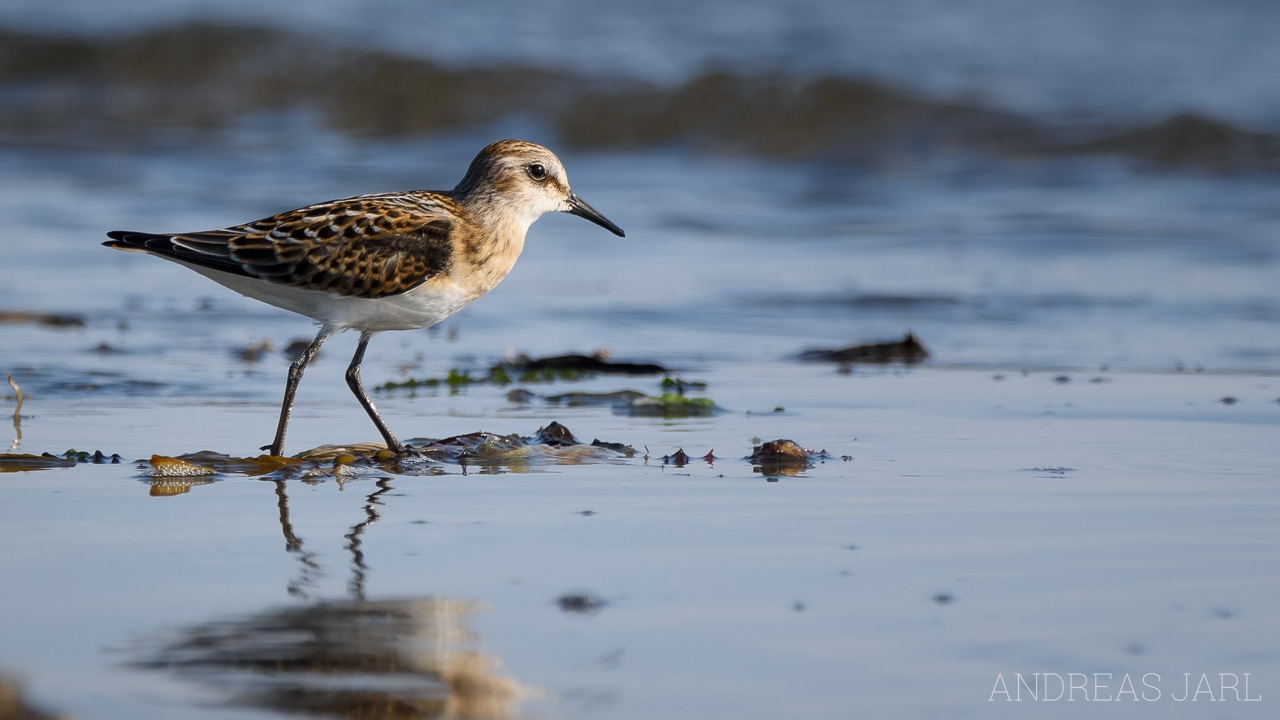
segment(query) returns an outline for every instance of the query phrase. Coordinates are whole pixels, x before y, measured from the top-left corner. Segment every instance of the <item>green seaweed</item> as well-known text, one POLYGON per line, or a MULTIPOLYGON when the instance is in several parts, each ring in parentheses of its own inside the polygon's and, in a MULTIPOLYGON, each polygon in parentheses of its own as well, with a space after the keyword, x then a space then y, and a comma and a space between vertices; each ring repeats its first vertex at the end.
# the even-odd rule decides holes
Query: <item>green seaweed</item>
POLYGON ((630 415, 639 416, 660 416, 665 418, 696 417, 710 416, 723 410, 710 399, 704 397, 692 398, 676 393, 667 392, 657 397, 646 397, 633 400, 629 406, 630 415))
POLYGON ((590 376, 588 372, 580 370, 567 368, 544 368, 535 370, 524 370, 519 377, 519 381, 529 383, 564 381, 578 381, 590 376))
POLYGON ((373 388, 375 392, 380 392, 405 389, 413 390, 419 388, 433 388, 438 387, 442 381, 438 378, 425 378, 423 379, 413 378, 403 381, 389 381, 373 388))
POLYGON ((473 378, 468 371, 461 371, 451 368, 443 382, 453 388, 486 382, 487 378, 483 379, 473 378))

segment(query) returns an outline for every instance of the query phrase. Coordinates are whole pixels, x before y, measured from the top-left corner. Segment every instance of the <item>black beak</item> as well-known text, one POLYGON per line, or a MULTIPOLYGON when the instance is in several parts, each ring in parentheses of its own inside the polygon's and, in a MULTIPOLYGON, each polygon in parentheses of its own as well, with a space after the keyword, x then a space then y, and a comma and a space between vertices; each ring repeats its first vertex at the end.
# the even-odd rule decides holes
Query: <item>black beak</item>
POLYGON ((625 237, 624 231, 593 208, 579 197, 576 193, 570 192, 567 202, 570 206, 568 213, 584 218, 612 232, 620 237, 625 237))

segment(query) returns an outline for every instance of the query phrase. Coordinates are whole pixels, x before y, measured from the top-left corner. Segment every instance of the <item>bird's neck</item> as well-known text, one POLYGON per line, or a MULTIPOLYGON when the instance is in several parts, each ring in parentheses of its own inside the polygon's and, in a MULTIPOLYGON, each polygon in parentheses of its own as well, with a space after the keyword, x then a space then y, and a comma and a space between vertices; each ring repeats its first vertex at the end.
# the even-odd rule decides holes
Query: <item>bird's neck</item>
POLYGON ((473 193, 455 198, 466 210, 473 228, 468 240, 459 249, 475 281, 477 291, 486 292, 496 285, 509 273, 522 251, 527 231, 534 219, 523 213, 514 211, 510 204, 499 202, 496 194, 473 193))

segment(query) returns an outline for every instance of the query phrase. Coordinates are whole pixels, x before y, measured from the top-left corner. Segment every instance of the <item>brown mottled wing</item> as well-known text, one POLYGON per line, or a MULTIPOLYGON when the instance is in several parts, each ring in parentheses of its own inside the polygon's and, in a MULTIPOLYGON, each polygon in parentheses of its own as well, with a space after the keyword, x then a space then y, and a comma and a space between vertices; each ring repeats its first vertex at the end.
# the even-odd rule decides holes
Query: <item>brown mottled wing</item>
POLYGON ((229 229, 166 236, 135 233, 109 233, 118 248, 144 250, 180 261, 297 287, 355 297, 378 298, 406 292, 449 268, 452 260, 451 232, 455 216, 449 199, 435 195, 430 203, 410 199, 403 194, 351 198, 305 207, 229 229))

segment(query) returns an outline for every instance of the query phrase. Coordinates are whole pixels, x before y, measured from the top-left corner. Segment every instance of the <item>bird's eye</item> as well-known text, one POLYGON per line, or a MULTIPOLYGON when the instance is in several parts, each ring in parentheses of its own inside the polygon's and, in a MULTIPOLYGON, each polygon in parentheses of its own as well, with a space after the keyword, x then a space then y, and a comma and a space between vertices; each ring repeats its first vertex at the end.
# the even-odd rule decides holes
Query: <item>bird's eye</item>
POLYGON ((531 178, 537 181, 544 181, 547 177, 547 173, 545 167, 539 163, 533 163, 527 166, 527 170, 531 178))

